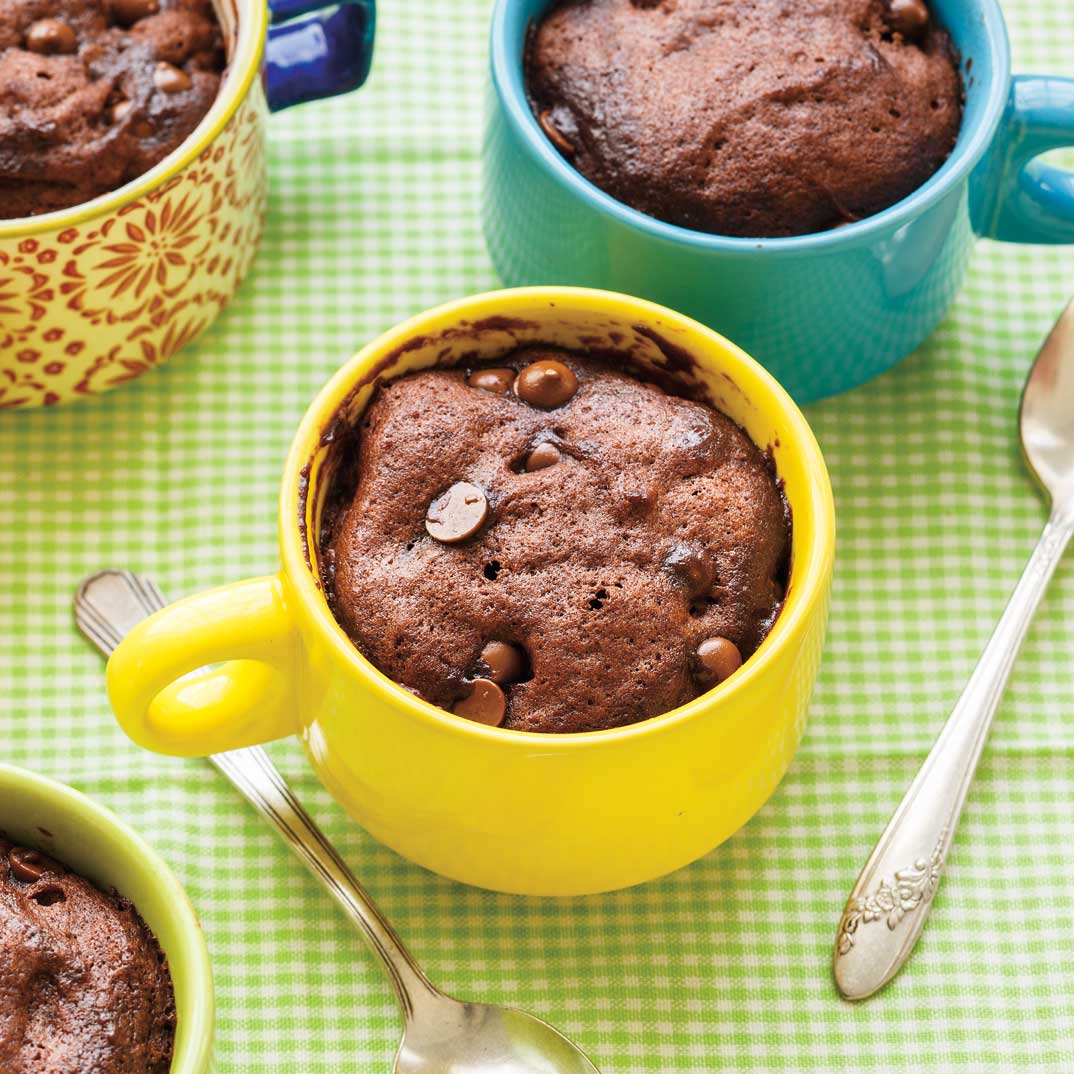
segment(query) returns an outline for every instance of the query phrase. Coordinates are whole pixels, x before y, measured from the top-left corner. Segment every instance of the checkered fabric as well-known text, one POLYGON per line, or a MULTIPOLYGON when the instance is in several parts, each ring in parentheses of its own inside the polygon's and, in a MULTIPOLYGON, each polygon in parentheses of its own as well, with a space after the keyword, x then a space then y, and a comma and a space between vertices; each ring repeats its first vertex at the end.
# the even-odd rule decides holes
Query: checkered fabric
MULTIPOLYGON (((740 834, 702 861, 662 881, 605 897, 553 901, 498 896, 445 881, 401 860, 349 823, 311 774, 294 740, 270 747, 275 760, 438 983, 460 996, 484 997, 538 1011, 578 1040, 608 1074, 694 1072, 1067 1072, 1074 1062, 1074 555, 1060 569, 1017 667, 967 808, 932 917, 910 966, 881 997, 858 1007, 840 1002, 828 975, 832 940, 843 902, 860 866, 963 686, 1044 521, 1044 509, 1019 460, 1014 416, 1028 362, 1074 286, 1072 250, 980 244, 969 281, 951 316, 925 347, 876 383, 807 410, 831 467, 841 529, 829 643, 803 747, 775 797, 740 834)), ((477 205, 488 0, 383 0, 373 78, 363 91, 271 119, 272 206, 262 252, 238 299, 197 344, 163 369, 105 397, 51 412, 15 413, 0 418, 0 751, 6 759, 71 782, 129 819, 176 869, 204 922, 218 986, 217 1070, 225 1074, 387 1072, 401 1027, 388 985, 342 916, 261 821, 207 764, 151 756, 131 744, 115 726, 104 696, 101 662, 73 630, 71 594, 84 573, 112 564, 149 572, 171 597, 267 570, 276 562, 275 510, 280 469, 293 429, 316 389, 355 348, 400 319, 443 300, 497 286, 480 234, 477 205)), ((1074 62, 1071 0, 1005 0, 1019 70, 1070 72, 1074 62)))

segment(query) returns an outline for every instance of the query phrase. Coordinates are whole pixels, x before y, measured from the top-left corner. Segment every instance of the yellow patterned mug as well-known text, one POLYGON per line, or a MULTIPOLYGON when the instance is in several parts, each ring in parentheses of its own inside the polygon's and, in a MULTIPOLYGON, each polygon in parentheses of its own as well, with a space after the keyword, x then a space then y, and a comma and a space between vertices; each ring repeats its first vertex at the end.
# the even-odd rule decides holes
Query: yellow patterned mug
POLYGON ((822 456, 804 417, 781 387, 747 355, 711 330, 660 306, 608 292, 548 287, 499 292, 465 299, 420 315, 369 344, 337 372, 307 411, 289 451, 280 500, 281 572, 187 598, 137 626, 112 656, 107 672, 111 701, 123 730, 144 747, 178 755, 204 755, 298 733, 321 780, 369 833, 412 861, 459 881, 511 893, 566 895, 606 891, 660 876, 697 859, 732 834, 760 808, 782 778, 800 738, 823 644, 834 555, 834 516, 831 489, 822 456), (668 714, 615 730, 560 735, 525 733, 471 723, 426 703, 384 676, 359 654, 334 620, 319 584, 317 534, 333 467, 332 431, 357 420, 378 383, 420 368, 495 358, 523 343, 536 342, 628 352, 635 366, 661 367, 684 350, 694 359, 694 381, 761 446, 770 449, 793 515, 792 560, 785 608, 756 654, 728 682, 668 714), (226 660, 230 663, 182 681, 193 670, 226 660))
POLYGON ((0 409, 49 405, 106 391, 158 365, 205 329, 235 292, 257 251, 266 205, 264 132, 266 112, 356 88, 369 74, 374 32, 374 0, 350 0, 321 13, 324 0, 216 0, 229 62, 216 102, 195 130, 173 154, 127 185, 78 206, 33 217, 0 220, 0 409))

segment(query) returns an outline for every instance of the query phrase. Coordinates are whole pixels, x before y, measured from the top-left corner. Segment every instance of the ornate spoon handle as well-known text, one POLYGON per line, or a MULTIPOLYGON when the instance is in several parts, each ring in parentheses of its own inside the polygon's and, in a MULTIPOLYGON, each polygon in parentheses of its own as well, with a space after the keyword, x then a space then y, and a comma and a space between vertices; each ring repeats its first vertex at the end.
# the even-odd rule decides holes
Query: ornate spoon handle
POLYGON ((1055 509, 1012 596, 967 685, 936 742, 862 870, 840 919, 833 957, 835 984, 846 999, 861 1000, 875 993, 897 973, 909 955, 926 920, 979 758, 1023 639, 1064 550, 1074 533, 1074 516, 1055 509))

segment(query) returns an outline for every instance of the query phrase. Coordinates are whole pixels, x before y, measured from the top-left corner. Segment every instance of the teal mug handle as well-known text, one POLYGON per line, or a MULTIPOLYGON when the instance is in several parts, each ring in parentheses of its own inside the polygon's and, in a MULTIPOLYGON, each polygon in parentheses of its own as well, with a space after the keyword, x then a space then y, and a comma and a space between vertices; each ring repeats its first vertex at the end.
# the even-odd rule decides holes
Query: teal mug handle
POLYGON ((1055 76, 1017 76, 1013 79, 1006 111, 990 164, 994 179, 993 210, 983 232, 986 236, 1004 241, 1027 243, 1074 243, 1074 172, 1035 159, 1054 148, 1074 147, 1074 79, 1055 76))

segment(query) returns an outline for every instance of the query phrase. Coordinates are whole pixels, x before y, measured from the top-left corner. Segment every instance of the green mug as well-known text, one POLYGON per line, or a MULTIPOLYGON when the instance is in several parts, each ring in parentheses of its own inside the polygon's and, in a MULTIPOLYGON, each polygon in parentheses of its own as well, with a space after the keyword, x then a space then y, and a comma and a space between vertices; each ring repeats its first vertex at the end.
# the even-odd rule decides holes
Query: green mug
POLYGON ((159 943, 169 963, 175 996, 177 1019, 171 1074, 209 1074, 215 1013, 213 982, 207 947, 192 905, 170 868, 134 831, 105 808, 66 785, 15 766, 0 763, 0 833, 15 844, 35 848, 66 865, 104 890, 113 888, 131 901, 159 943))

